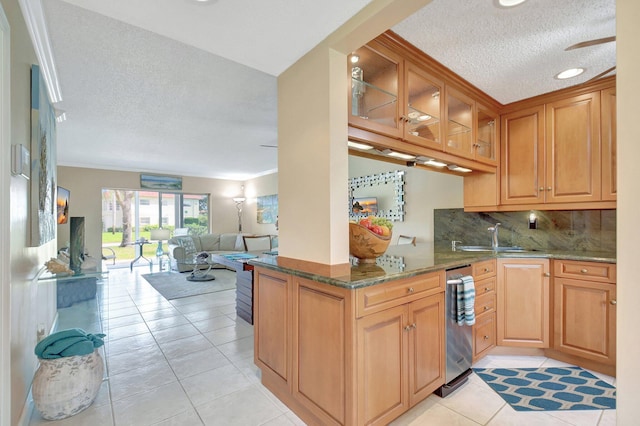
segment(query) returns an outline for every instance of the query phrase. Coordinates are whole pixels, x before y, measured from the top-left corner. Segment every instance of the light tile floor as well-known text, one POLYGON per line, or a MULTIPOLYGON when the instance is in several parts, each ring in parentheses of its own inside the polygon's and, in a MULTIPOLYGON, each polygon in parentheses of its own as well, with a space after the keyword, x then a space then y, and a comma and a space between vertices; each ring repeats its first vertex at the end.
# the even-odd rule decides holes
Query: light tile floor
MULTIPOLYGON (((99 332, 101 327, 107 335, 104 352, 108 372, 95 403, 86 410, 70 418, 53 422, 42 419, 35 409, 29 425, 134 425, 165 425, 169 426, 226 425, 304 425, 302 421, 260 384, 259 371, 253 363, 253 327, 235 315, 235 290, 226 291, 167 301, 138 274, 148 273, 146 268, 137 268, 132 272, 127 269, 111 269, 108 280, 99 285, 98 312, 90 302, 83 302, 60 312, 60 329, 81 326, 90 332, 99 332)), ((615 410, 591 411, 516 412, 480 379, 472 374, 468 383, 444 399, 432 395, 391 424, 396 425, 490 425, 549 425, 616 425, 615 410)), ((560 362, 542 357, 508 356, 486 356, 475 367, 533 367, 567 365, 560 362)), ((614 385, 616 379, 593 372, 614 385)))

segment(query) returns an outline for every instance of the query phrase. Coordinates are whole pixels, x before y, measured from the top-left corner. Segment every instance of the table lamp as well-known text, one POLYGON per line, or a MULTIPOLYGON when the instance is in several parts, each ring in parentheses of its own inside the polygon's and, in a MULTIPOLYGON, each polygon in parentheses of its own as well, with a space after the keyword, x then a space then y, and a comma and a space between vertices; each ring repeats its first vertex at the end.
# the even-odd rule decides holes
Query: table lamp
POLYGON ((166 229, 158 228, 160 229, 152 229, 150 232, 150 240, 158 240, 158 247, 156 253, 156 257, 161 257, 164 253, 162 245, 162 241, 170 239, 170 230, 166 229))

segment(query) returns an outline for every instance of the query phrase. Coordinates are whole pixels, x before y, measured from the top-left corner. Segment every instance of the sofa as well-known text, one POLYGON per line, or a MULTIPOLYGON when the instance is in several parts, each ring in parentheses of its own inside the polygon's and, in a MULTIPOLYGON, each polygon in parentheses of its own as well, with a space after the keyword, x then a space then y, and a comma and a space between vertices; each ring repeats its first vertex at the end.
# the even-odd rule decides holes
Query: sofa
POLYGON ((244 251, 244 245, 241 233, 223 233, 221 234, 205 234, 198 236, 187 235, 179 236, 175 236, 168 240, 168 254, 172 270, 180 272, 193 271, 193 261, 194 255, 202 252, 215 253, 229 253, 233 252, 244 251))

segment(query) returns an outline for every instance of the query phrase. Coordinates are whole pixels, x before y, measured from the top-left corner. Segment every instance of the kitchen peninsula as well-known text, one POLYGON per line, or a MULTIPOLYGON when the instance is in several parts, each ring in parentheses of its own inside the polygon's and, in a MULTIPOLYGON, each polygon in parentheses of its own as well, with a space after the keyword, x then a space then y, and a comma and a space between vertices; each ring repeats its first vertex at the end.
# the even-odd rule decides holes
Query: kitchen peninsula
MULTIPOLYGON (((277 258, 262 258, 249 261, 255 268, 254 310, 255 330, 254 362, 262 370, 262 382, 308 424, 332 424, 341 425, 386 424, 428 396, 444 382, 444 290, 446 269, 467 264, 495 265, 502 261, 541 261, 543 274, 534 271, 525 296, 540 294, 540 302, 530 301, 541 321, 536 331, 546 328, 542 334, 550 336, 549 319, 555 309, 550 309, 550 263, 565 262, 569 270, 599 280, 615 281, 615 254, 605 252, 531 251, 522 253, 466 252, 434 251, 432 244, 391 246, 375 265, 353 265, 349 275, 342 277, 321 276, 280 266, 277 258)), ((575 360, 583 360, 590 369, 597 363, 606 368, 600 349, 585 348, 575 360)), ((556 342, 532 339, 506 345, 556 350, 556 342)), ((616 306, 606 302, 606 315, 616 306)), ((530 333, 530 319, 521 332, 530 333)), ((607 329, 607 344, 614 338, 607 329)), ((496 336, 487 334, 486 339, 495 340, 496 336)), ((497 294, 502 291, 499 277, 497 294)), ((615 293, 608 292, 605 297, 614 297, 615 293)), ((502 319, 498 311, 498 325, 502 319)))

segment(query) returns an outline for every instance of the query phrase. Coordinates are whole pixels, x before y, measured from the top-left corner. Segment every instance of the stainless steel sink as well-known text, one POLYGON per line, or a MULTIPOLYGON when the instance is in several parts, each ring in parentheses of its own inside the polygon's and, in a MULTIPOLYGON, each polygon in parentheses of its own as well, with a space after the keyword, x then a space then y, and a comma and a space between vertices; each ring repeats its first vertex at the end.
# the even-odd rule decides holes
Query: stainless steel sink
POLYGON ((530 251, 518 246, 501 246, 494 248, 487 246, 468 246, 460 245, 455 247, 457 251, 477 252, 525 252, 530 251))

